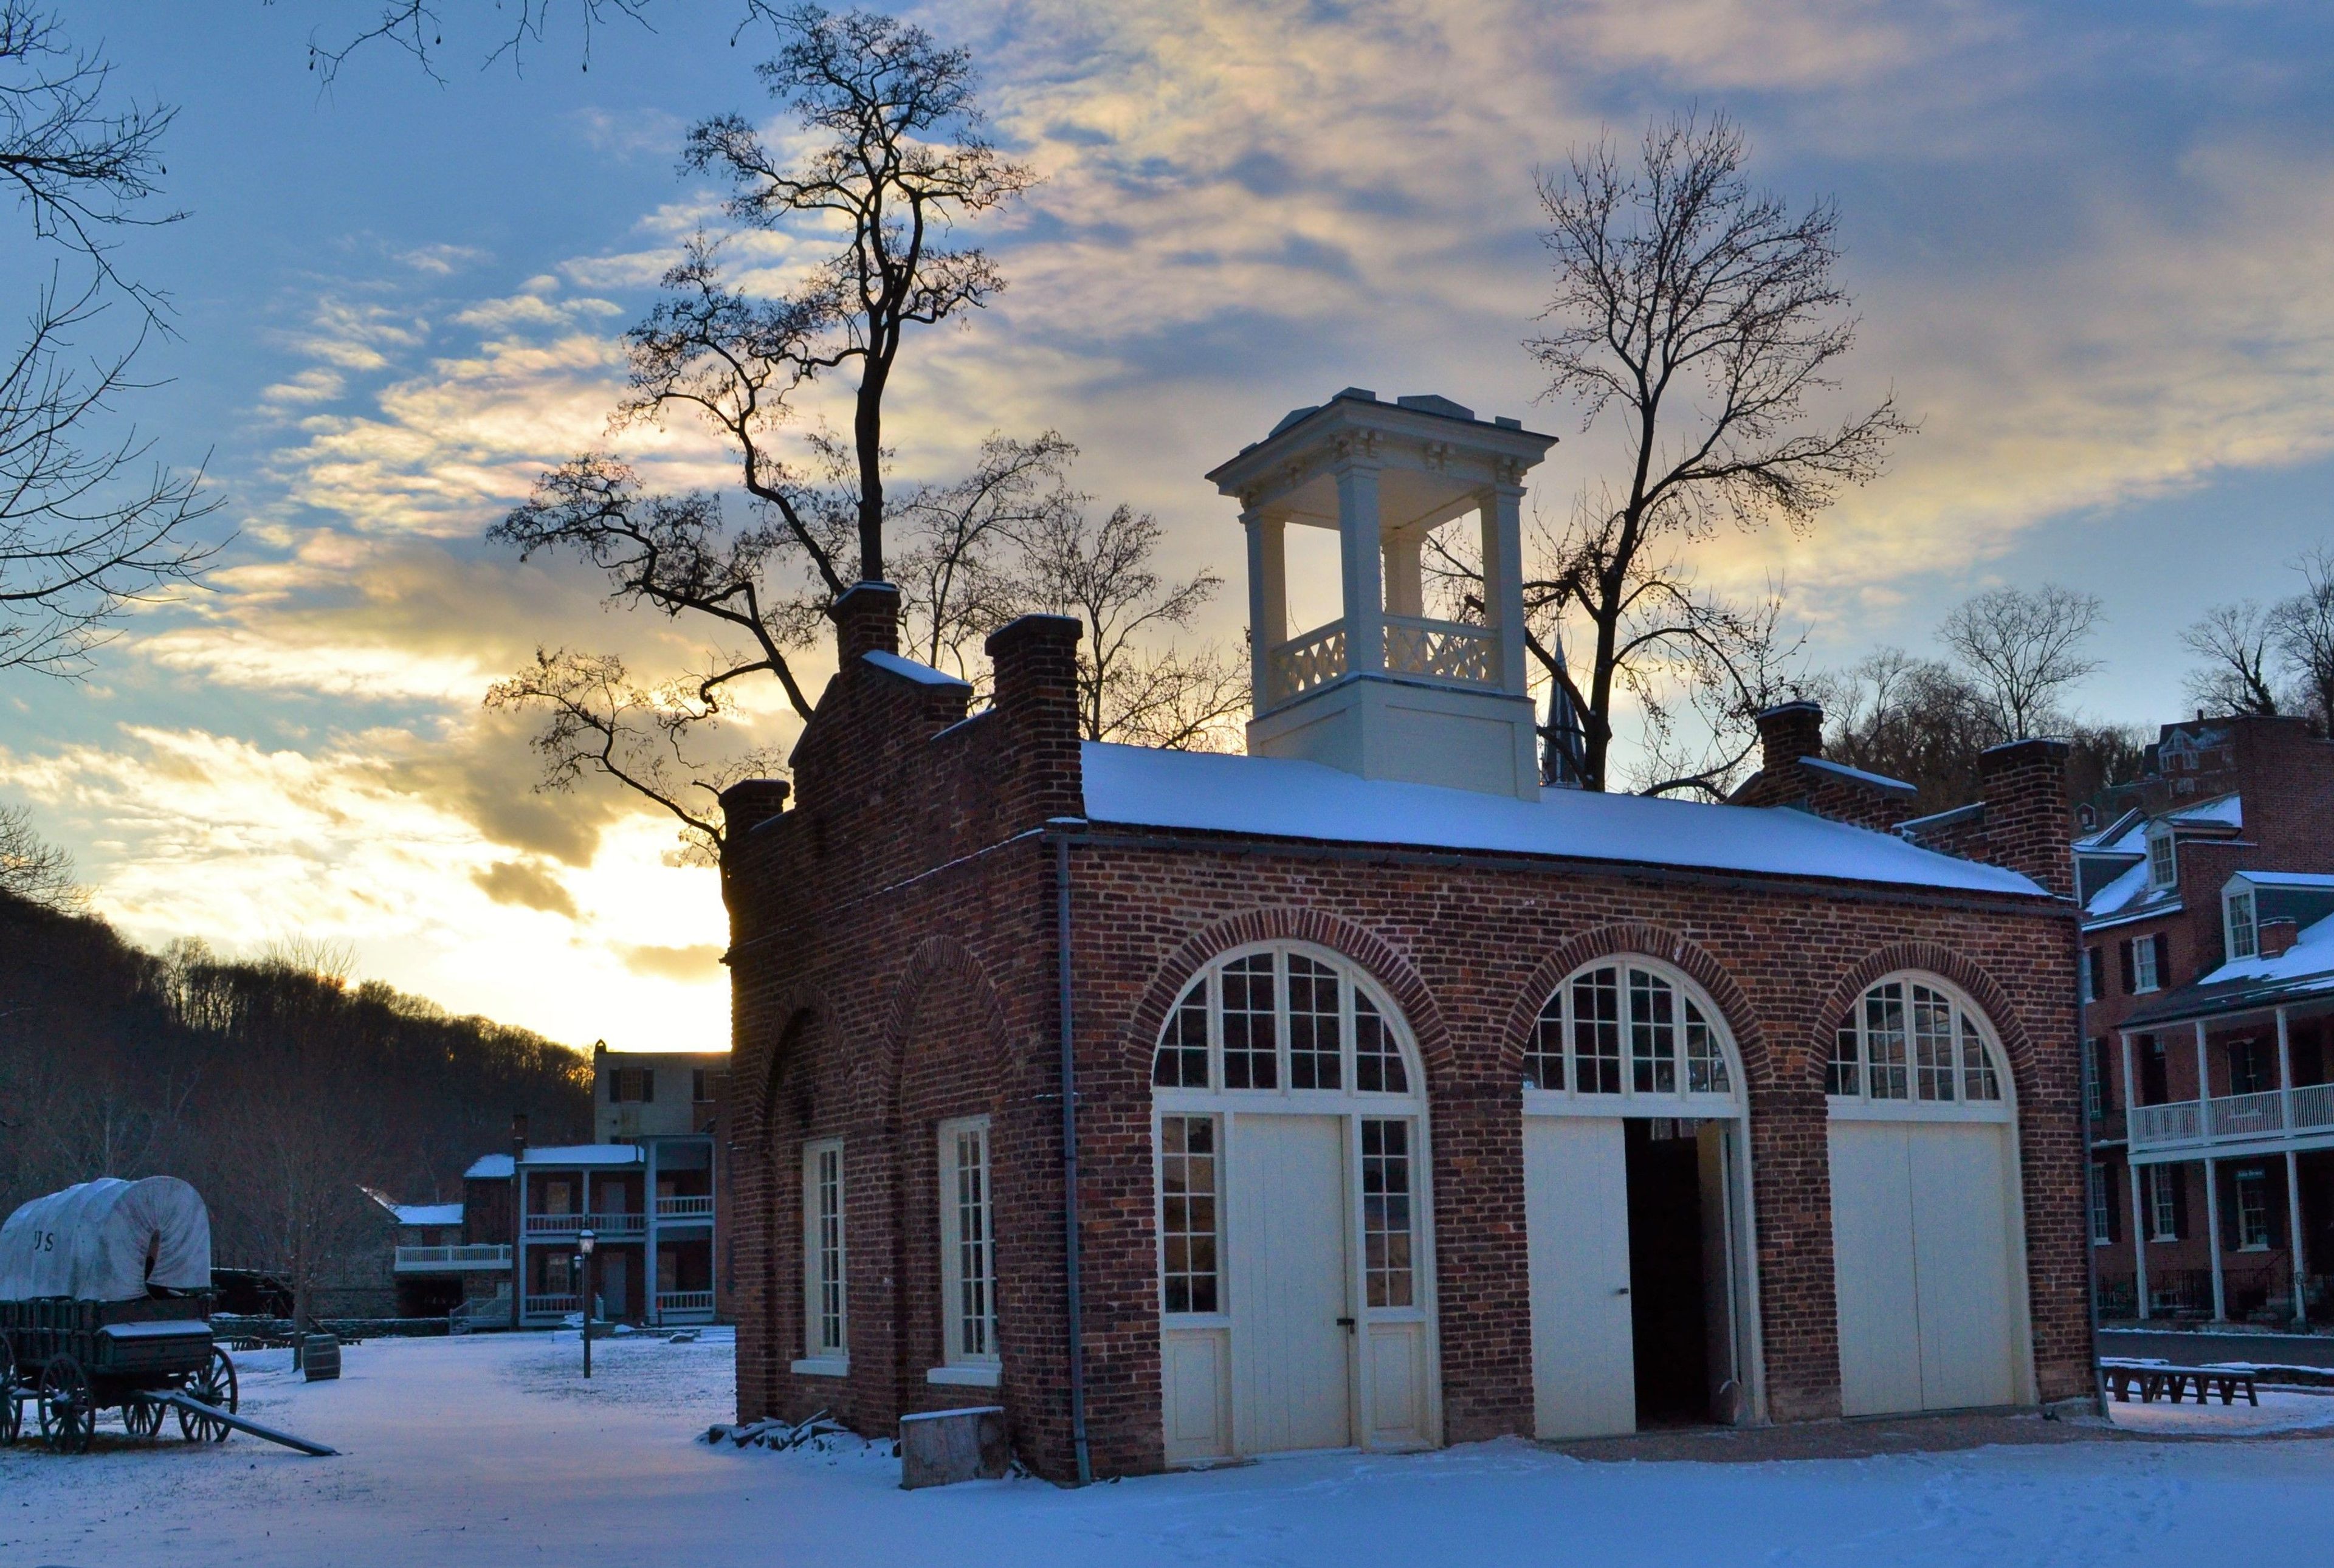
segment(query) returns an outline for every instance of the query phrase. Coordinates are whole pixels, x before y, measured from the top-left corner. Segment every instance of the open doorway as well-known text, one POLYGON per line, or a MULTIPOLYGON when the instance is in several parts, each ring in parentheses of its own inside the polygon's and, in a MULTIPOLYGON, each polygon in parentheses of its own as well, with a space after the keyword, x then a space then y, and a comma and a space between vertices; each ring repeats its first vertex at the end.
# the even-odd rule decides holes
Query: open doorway
POLYGON ((1637 1428, 1643 1429, 1731 1419, 1731 1374, 1723 1228, 1723 1129, 1715 1123, 1668 1118, 1630 1119, 1624 1123, 1632 1332, 1637 1428))

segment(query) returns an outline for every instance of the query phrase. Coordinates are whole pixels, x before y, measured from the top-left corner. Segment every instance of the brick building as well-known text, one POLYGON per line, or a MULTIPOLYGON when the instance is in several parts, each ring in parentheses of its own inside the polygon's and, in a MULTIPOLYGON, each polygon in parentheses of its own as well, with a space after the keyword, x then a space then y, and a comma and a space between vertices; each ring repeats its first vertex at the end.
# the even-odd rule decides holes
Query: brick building
POLYGON ((2334 1305, 2334 998, 2320 995, 2310 965, 2325 954, 2310 928, 2334 909, 2334 746, 2293 717, 2202 717, 2163 727, 2137 782, 2120 793, 2117 815, 2074 845, 2084 911, 2084 1023, 2094 1159, 2090 1223, 2102 1313, 2107 1320, 2322 1321, 2334 1305))
POLYGON ((1803 705, 1768 715, 1763 772, 1726 806, 1541 788, 1523 669, 1519 528, 1522 478, 1551 441, 1435 397, 1385 402, 1352 389, 1282 425, 1210 476, 1243 505, 1257 669, 1249 755, 1180 755, 1079 741, 1075 622, 1033 616, 994 635, 995 703, 971 717, 964 684, 897 656, 897 592, 862 582, 835 605, 840 668, 793 755, 794 781, 740 784, 725 795, 736 1030, 731 1095, 740 1417, 830 1411, 871 1432, 913 1410, 1000 1401, 1020 1453, 1047 1476, 1115 1475, 1291 1448, 1409 1448, 1513 1433, 1556 1436, 2078 1399, 2091 1390, 2063 747, 2033 742, 1990 756, 1986 864, 1888 833, 1904 786, 1826 763, 1803 705), (1466 624, 1425 616, 1418 565, 1425 535, 1464 518, 1480 527, 1490 613, 1466 624), (1284 613, 1288 527, 1336 532, 1345 615, 1292 636, 1284 613))

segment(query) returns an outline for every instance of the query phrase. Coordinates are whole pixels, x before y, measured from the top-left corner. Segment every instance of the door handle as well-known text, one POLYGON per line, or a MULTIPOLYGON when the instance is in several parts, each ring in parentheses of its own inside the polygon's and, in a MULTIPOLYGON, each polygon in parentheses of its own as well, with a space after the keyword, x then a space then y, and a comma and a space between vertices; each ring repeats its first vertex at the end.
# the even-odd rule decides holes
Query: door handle
POLYGON ((1630 1294, 1630 1287, 1625 1285, 1615 1290, 1613 1294, 1617 1296, 1625 1296, 1630 1294))
POLYGON ((1355 1332, 1356 1324, 1355 1318, 1349 1316, 1341 1316, 1336 1320, 1338 1324, 1346 1330, 1349 1334, 1355 1332))

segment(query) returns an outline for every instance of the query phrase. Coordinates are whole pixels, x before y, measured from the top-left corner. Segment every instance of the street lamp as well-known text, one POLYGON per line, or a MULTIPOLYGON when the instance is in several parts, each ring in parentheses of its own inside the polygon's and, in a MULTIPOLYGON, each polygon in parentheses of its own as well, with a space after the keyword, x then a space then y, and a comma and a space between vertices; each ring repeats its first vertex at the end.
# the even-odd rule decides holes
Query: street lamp
POLYGON ((592 1321, 593 1300, 593 1262, 596 1238, 593 1231, 588 1227, 579 1230, 578 1242, 582 1262, 581 1298, 584 1348, 584 1376, 588 1380, 592 1375, 592 1321))

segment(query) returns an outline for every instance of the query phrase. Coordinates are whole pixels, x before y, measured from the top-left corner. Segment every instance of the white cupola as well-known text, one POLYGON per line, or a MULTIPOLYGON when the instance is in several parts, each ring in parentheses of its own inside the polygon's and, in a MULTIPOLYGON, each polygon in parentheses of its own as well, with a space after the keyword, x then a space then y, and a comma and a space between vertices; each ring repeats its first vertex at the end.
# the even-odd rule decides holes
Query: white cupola
POLYGON ((1247 535, 1254 715, 1246 735, 1251 755, 1313 760, 1365 777, 1435 784, 1536 800, 1540 784, 1533 708, 1527 691, 1521 583, 1520 505, 1523 476, 1556 442, 1509 419, 1479 420, 1471 409, 1439 396, 1406 396, 1386 404, 1367 390, 1346 388, 1323 405, 1290 412, 1269 435, 1206 476, 1240 502, 1247 535), (1486 612, 1481 624, 1424 616, 1421 552, 1434 530, 1473 514, 1479 520, 1486 612), (1288 524, 1335 529, 1339 533, 1343 615, 1292 635, 1288 623, 1285 536, 1288 524))

